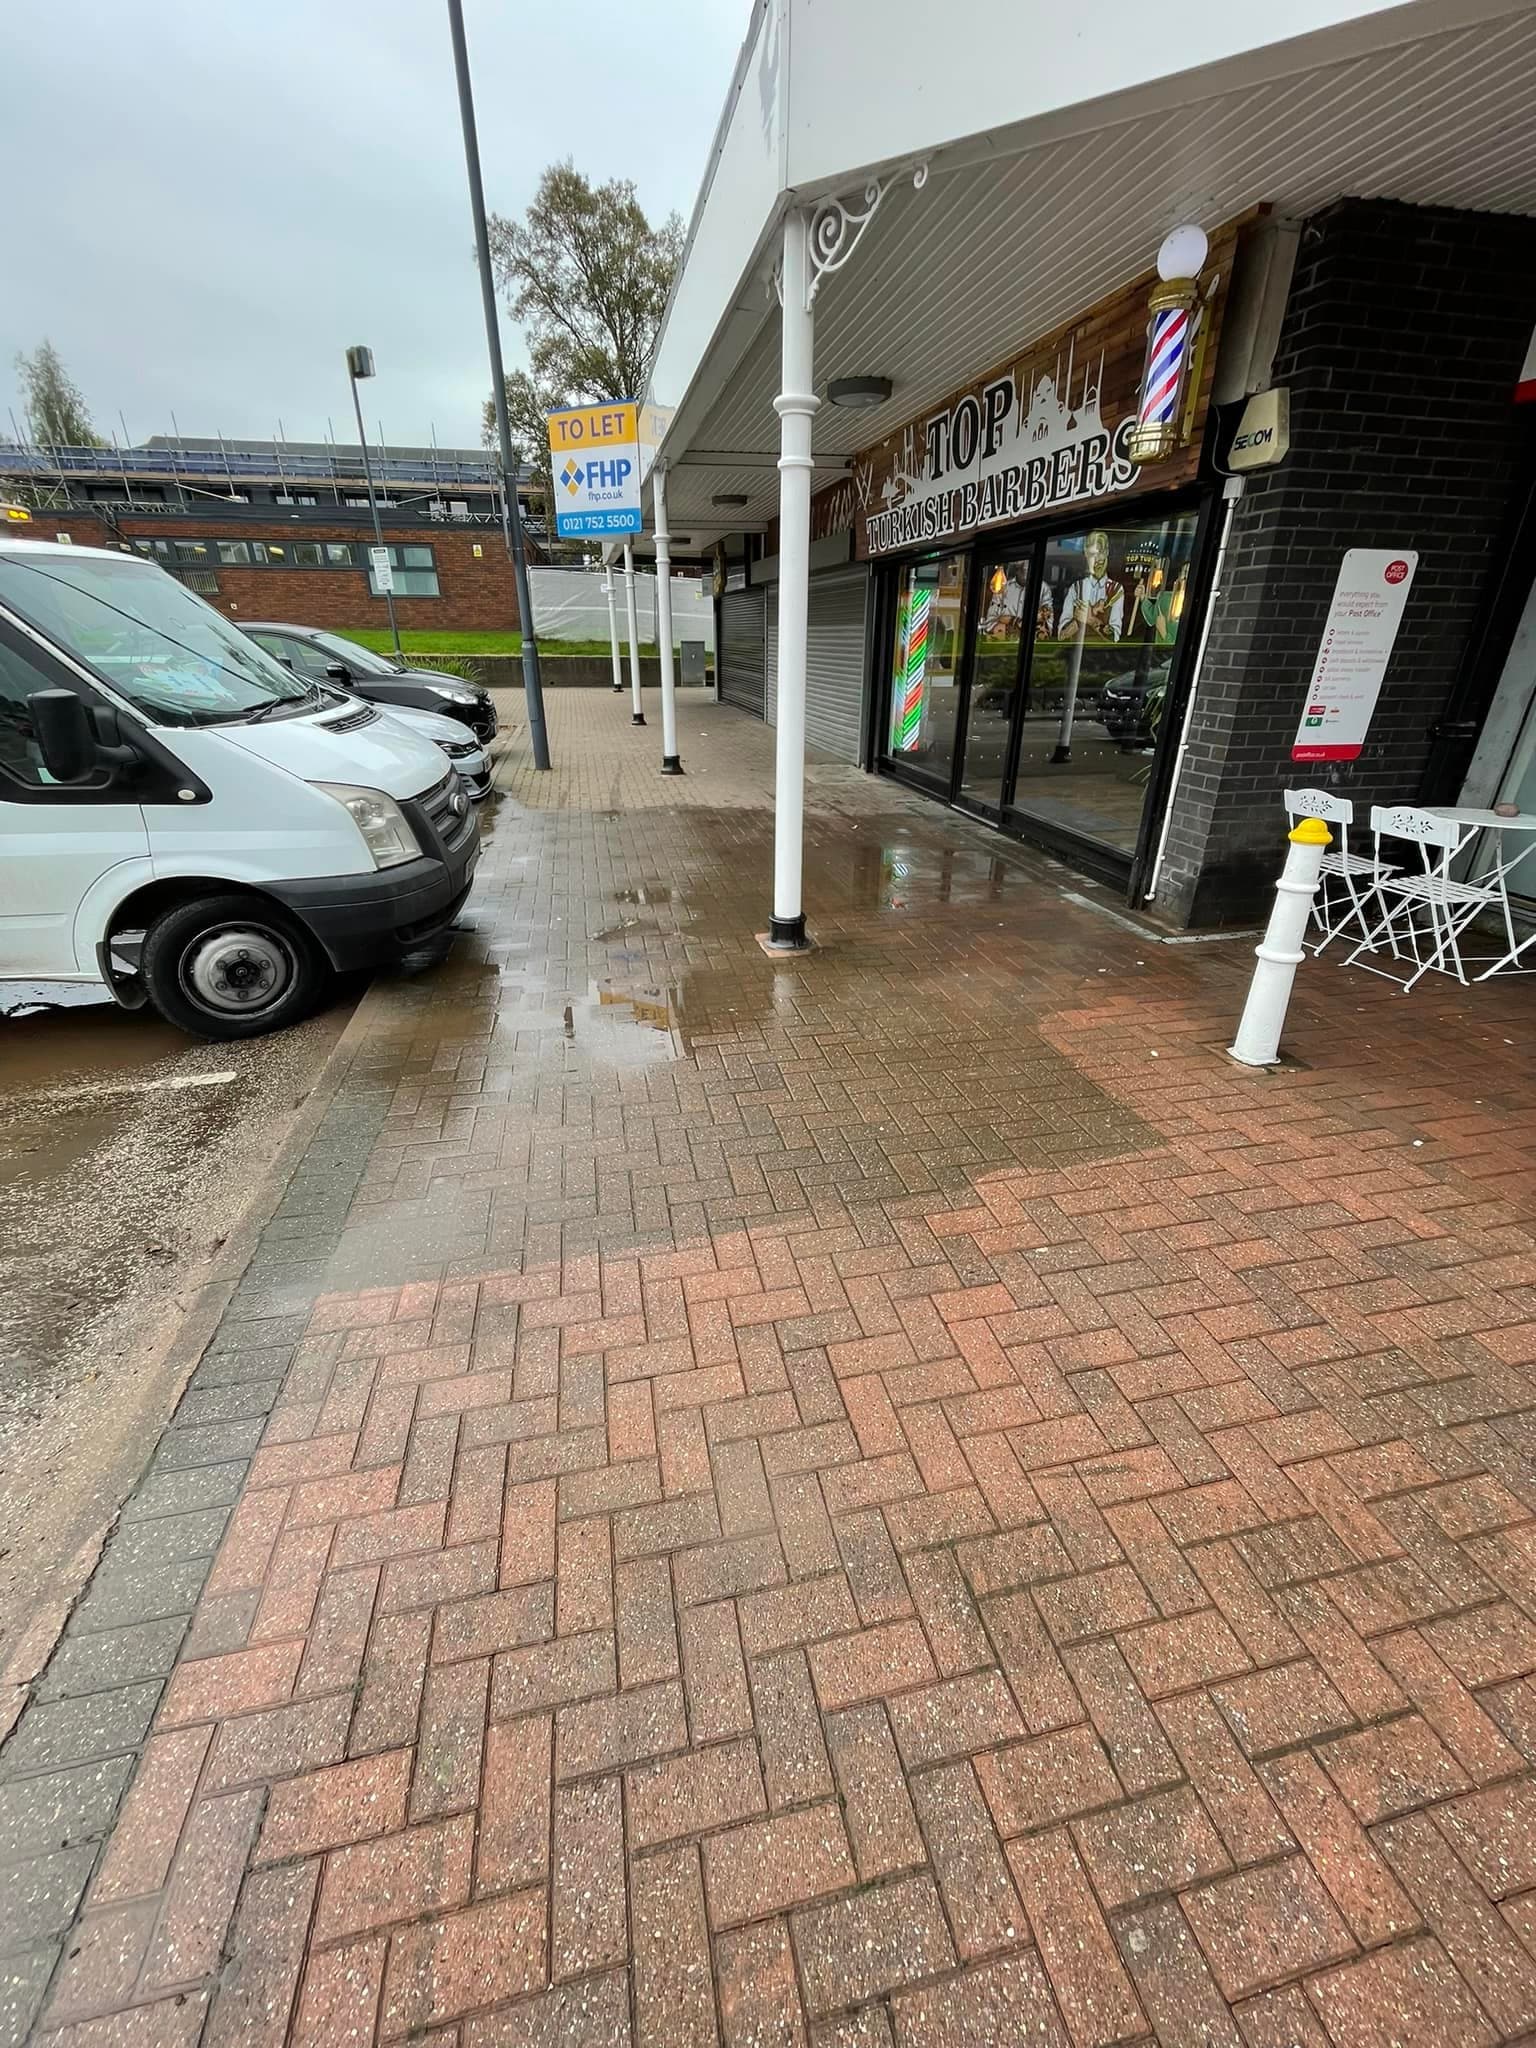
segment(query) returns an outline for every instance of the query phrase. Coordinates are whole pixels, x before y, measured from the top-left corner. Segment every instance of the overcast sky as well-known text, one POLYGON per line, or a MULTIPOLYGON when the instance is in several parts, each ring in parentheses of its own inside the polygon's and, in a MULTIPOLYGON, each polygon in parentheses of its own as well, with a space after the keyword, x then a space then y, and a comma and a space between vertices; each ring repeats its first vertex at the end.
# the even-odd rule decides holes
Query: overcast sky
MULTIPOLYGON (((0 315, 0 434, 21 410, 13 357, 46 335, 59 350, 105 436, 126 426, 134 442, 170 430, 173 410, 184 434, 271 437, 280 418, 290 439, 354 436, 342 352, 353 341, 374 347, 379 377, 365 392, 369 426, 402 443, 475 444, 489 383, 445 4, 435 0, 54 0, 5 9, 6 153, 11 170, 0 315)), ((464 0, 488 209, 511 215, 527 206, 544 166, 567 155, 593 180, 632 177, 649 217, 690 213, 750 9, 750 0, 604 0, 464 0)), ((523 357, 510 320, 501 332, 509 366, 523 357)))

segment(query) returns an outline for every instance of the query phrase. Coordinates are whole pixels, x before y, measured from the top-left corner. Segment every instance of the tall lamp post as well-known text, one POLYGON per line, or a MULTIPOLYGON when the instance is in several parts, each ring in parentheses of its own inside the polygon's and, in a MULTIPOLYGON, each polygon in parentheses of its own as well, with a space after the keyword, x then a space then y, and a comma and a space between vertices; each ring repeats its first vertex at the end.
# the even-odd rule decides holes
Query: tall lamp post
POLYGON ((551 765, 542 693, 541 678, 510 429, 474 111, 461 0, 447 0, 483 304, 506 507, 520 621, 522 661, 531 751, 536 769, 547 770, 551 765))
MULTIPOLYGON (((358 387, 359 380, 374 377, 375 367, 372 349, 358 345, 346 348, 346 360, 359 437, 359 443, 376 544, 380 550, 386 547, 368 450, 358 387)), ((389 572, 386 566, 384 588, 394 652, 397 660, 403 660, 389 572)))

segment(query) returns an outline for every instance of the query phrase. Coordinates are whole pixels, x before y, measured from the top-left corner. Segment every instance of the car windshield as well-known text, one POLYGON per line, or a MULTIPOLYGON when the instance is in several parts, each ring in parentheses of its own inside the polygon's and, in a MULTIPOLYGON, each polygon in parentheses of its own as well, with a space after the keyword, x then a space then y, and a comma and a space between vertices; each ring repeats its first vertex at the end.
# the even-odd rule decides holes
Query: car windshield
POLYGON ((377 676, 387 676, 399 673, 400 669, 394 662, 346 637, 319 630, 310 635, 312 642, 327 654, 343 662, 355 673, 377 676))
POLYGON ((136 558, 17 550, 0 551, 0 598, 92 670, 155 725, 208 725, 249 719, 270 706, 313 702, 318 694, 166 572, 136 558))

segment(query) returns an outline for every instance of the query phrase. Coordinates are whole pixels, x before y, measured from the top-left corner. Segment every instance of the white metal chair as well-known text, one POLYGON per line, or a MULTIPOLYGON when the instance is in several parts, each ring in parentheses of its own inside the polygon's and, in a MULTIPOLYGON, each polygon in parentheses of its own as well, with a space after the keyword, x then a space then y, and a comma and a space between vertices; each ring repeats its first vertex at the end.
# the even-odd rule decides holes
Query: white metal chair
MULTIPOLYGON (((1469 835, 1463 823, 1412 806, 1372 806, 1371 824, 1378 854, 1383 838, 1414 842, 1420 849, 1422 868, 1419 872, 1388 871, 1384 863, 1375 887, 1382 914, 1380 922, 1367 931, 1346 962, 1352 965, 1385 942, 1395 960, 1413 959, 1414 970, 1401 985, 1406 994, 1430 968, 1453 972, 1463 984, 1467 983, 1459 943, 1461 935, 1483 909, 1497 901, 1496 887, 1456 880, 1449 869, 1469 835)), ((1367 970, 1397 980, 1386 968, 1367 966, 1367 970)))
POLYGON ((1321 934, 1311 949, 1316 956, 1334 939, 1354 929, 1363 939, 1369 928, 1367 910, 1382 875, 1396 872, 1394 865, 1382 862, 1378 844, 1369 855, 1352 851, 1349 835, 1355 809, 1351 800, 1320 789, 1286 789, 1282 800, 1291 823, 1302 817, 1320 818, 1336 828, 1336 845, 1323 854, 1320 867, 1321 882, 1311 912, 1321 934))

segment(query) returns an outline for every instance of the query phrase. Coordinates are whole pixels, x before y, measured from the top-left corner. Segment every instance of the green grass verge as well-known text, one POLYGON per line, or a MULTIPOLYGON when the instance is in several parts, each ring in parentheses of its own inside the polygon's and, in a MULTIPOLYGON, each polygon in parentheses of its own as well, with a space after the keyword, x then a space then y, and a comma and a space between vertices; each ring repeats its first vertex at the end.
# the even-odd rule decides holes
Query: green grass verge
MULTIPOLYGON (((405 655, 516 655, 521 653, 522 637, 519 632, 468 630, 417 631, 403 630, 400 637, 405 655)), ((607 656, 610 651, 608 640, 593 639, 577 641, 547 641, 541 644, 541 657, 552 659, 562 655, 607 656)), ((389 631, 367 627, 339 629, 349 638, 376 652, 392 653, 392 643, 389 631)), ((655 657, 655 643, 642 643, 641 655, 655 657)))

